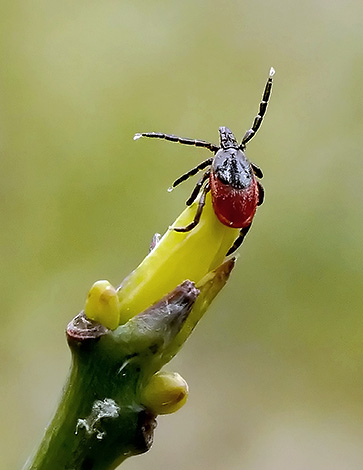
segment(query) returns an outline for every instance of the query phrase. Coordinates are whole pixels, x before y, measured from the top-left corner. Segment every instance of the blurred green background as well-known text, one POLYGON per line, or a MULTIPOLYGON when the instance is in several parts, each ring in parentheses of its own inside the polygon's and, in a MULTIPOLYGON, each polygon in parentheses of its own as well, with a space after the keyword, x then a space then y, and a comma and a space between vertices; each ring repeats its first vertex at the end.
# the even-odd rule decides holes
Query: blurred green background
POLYGON ((151 452, 125 462, 124 469, 150 468, 240 470, 361 470, 363 466, 363 333, 362 310, 363 253, 362 248, 363 3, 359 0, 269 1, 207 1, 115 0, 91 1, 17 0, 0 4, 0 121, 1 299, 2 303, 0 445, 1 469, 20 468, 40 439, 58 400, 70 361, 64 333, 67 322, 82 308, 87 291, 95 280, 105 278, 117 285, 145 256, 153 233, 163 232, 181 211, 194 183, 189 181, 171 194, 165 191, 175 178, 209 155, 206 151, 155 141, 132 142, 135 131, 161 131, 218 142, 218 126, 229 126, 239 139, 255 117, 270 65, 276 68, 275 84, 269 109, 259 135, 248 146, 248 156, 264 169, 265 201, 240 252, 238 264, 229 283, 170 368, 179 371, 190 383, 190 401, 178 414, 160 418, 151 452))

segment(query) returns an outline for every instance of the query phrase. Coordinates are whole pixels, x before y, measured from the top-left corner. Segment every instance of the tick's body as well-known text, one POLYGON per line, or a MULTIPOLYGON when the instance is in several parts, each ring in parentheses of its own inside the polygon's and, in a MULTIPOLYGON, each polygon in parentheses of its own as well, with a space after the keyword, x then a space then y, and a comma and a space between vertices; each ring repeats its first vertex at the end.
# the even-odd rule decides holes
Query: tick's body
POLYGON ((259 191, 258 184, 251 166, 244 153, 239 148, 232 147, 218 150, 211 166, 211 170, 209 176, 209 183, 212 195, 212 201, 215 213, 220 221, 226 225, 235 228, 243 228, 251 224, 259 199, 259 191))
POLYGON ((159 133, 148 133, 136 134, 134 139, 144 137, 158 138, 195 146, 207 148, 214 153, 214 157, 207 159, 191 170, 180 177, 173 184, 173 188, 199 171, 208 167, 201 179, 199 180, 186 204, 191 205, 201 191, 197 209, 194 219, 188 226, 173 228, 177 231, 184 232, 192 230, 199 222, 205 202, 206 195, 210 190, 212 197, 212 204, 217 217, 224 225, 241 229, 240 234, 227 254, 234 252, 241 244, 251 225, 257 206, 262 204, 264 192, 262 186, 256 178, 262 178, 262 171, 255 165, 248 160, 244 152, 247 143, 255 134, 259 128, 266 110, 272 87, 272 77, 275 71, 271 68, 260 106, 259 112, 255 118, 252 127, 245 134, 240 144, 238 144, 232 132, 226 127, 219 127, 220 141, 219 147, 206 141, 195 140, 159 133))

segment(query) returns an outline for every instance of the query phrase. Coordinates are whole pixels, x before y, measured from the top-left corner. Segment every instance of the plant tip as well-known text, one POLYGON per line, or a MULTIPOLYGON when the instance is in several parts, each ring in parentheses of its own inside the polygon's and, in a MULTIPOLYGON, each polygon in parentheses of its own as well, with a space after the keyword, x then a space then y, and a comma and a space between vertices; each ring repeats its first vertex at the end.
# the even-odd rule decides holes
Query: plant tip
POLYGON ((269 77, 272 78, 273 77, 275 73, 275 69, 272 67, 270 68, 269 77))
POLYGON ((133 140, 137 140, 141 138, 142 136, 142 134, 140 133, 136 133, 133 138, 133 140))
POLYGON ((174 189, 173 185, 172 187, 171 185, 167 190, 168 192, 172 192, 174 189))

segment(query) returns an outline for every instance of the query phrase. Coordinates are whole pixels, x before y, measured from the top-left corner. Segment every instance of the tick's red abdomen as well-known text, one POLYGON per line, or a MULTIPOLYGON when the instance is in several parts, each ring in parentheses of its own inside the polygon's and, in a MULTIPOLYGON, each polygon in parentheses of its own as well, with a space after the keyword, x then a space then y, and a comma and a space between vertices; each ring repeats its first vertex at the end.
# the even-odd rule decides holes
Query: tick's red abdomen
POLYGON ((249 187, 242 189, 237 189, 230 185, 222 183, 212 171, 210 177, 210 183, 214 210, 218 218, 224 225, 235 228, 242 228, 250 225, 254 216, 258 202, 259 196, 259 192, 256 180, 254 177, 249 187))

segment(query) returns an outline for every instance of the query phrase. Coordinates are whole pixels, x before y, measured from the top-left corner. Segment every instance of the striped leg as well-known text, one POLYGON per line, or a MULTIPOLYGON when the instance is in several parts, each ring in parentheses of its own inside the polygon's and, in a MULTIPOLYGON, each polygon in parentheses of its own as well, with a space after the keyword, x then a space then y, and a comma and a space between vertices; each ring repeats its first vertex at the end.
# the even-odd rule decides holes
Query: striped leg
POLYGON ((243 242, 245 237, 247 234, 251 226, 251 224, 246 227, 245 227, 240 230, 240 234, 236 240, 234 242, 232 246, 228 251, 226 255, 227 256, 228 256, 238 249, 243 242))
POLYGON ((191 223, 184 227, 172 227, 174 231, 181 232, 186 232, 190 231, 199 223, 202 212, 205 204, 206 195, 210 190, 209 182, 204 188, 198 204, 197 210, 194 218, 192 222, 191 223))
POLYGON ((179 136, 160 133, 150 132, 152 133, 136 133, 133 139, 136 140, 140 139, 142 137, 155 138, 162 139, 183 144, 206 148, 215 153, 219 148, 219 147, 209 142, 202 140, 197 140, 187 138, 179 137, 179 136))
POLYGON ((201 188, 206 180, 207 179, 208 179, 210 174, 210 170, 207 170, 197 183, 194 188, 189 198, 186 202, 186 205, 190 206, 195 200, 201 188))
POLYGON ((193 176, 208 166, 210 166, 214 158, 210 158, 202 162, 192 169, 186 173, 184 174, 174 181, 170 189, 171 190, 181 183, 193 176))
POLYGON ((273 75, 275 74, 275 70, 271 67, 268 80, 267 81, 262 99, 260 103, 259 111, 253 122, 252 126, 245 134, 242 140, 240 147, 243 150, 248 142, 252 139, 260 127, 264 116, 266 112, 268 103, 271 93, 273 81, 273 75))

